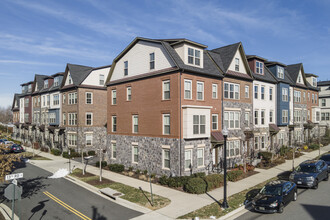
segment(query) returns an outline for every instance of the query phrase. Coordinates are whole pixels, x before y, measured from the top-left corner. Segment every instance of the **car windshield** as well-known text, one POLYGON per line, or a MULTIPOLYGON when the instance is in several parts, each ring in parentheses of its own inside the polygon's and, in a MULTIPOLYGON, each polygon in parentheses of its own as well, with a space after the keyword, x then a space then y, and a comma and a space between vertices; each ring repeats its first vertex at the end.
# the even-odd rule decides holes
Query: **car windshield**
POLYGON ((297 167, 296 171, 299 172, 314 173, 316 172, 316 167, 312 165, 301 165, 297 167))
POLYGON ((326 161, 330 161, 330 155, 325 155, 320 158, 320 159, 326 161))
POLYGON ((261 189, 260 194, 267 195, 277 195, 275 196, 281 195, 281 193, 282 187, 277 185, 278 186, 271 185, 267 185, 265 186, 261 189))

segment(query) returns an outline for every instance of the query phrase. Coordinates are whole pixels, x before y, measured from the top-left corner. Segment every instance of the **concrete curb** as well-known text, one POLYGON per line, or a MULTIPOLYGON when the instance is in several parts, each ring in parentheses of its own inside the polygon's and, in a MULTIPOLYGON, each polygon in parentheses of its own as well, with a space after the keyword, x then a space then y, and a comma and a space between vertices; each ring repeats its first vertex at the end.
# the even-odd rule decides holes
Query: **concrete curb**
POLYGON ((149 209, 121 198, 116 198, 118 199, 114 200, 107 196, 99 192, 99 188, 95 187, 80 180, 71 176, 67 176, 64 178, 88 190, 106 199, 115 203, 117 203, 125 207, 141 212, 145 214, 150 212, 153 211, 149 209))
MULTIPOLYGON (((12 210, 7 206, 5 204, 1 203, 0 206, 0 211, 4 217, 5 219, 6 220, 12 220, 11 217, 12 210)), ((18 220, 18 217, 15 213, 14 216, 14 220, 18 220)))
POLYGON ((251 204, 253 203, 250 202, 245 205, 234 210, 223 216, 217 219, 220 220, 226 220, 230 219, 237 214, 243 211, 243 210, 250 211, 252 208, 251 204))

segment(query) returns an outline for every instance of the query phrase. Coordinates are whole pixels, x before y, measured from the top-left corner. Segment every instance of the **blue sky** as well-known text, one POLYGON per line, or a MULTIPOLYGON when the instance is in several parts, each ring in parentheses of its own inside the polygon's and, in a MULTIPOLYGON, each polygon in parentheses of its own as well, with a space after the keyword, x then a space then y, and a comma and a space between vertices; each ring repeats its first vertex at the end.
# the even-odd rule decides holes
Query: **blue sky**
POLYGON ((284 0, 266 0, 233 1, 221 0, 215 1, 179 0, 159 1, 147 0, 143 1, 135 0, 128 1, 120 0, 69 0, 30 1, 0 0, 0 70, 0 106, 7 106, 12 104, 13 94, 21 92, 20 84, 34 79, 34 74, 43 74, 50 75, 65 70, 66 63, 72 63, 96 67, 111 64, 113 59, 137 36, 151 38, 186 38, 207 45, 211 49, 242 41, 246 54, 255 54, 270 60, 275 60, 286 64, 303 63, 305 72, 319 75, 319 80, 325 80, 330 79, 329 70, 330 62, 330 1, 324 0, 284 0))

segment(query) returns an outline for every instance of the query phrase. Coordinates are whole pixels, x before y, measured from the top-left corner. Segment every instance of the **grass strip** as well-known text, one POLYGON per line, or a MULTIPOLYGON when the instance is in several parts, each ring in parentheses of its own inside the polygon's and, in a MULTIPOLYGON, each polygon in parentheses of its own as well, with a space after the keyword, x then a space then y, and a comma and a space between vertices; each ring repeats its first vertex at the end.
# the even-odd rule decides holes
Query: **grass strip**
POLYGON ((149 201, 151 200, 151 195, 150 193, 145 191, 143 192, 139 189, 120 183, 116 182, 114 182, 105 178, 102 178, 102 182, 98 181, 100 177, 95 175, 88 173, 85 174, 89 176, 87 177, 83 177, 82 174, 82 170, 80 169, 75 169, 70 175, 80 180, 96 187, 100 189, 109 187, 110 188, 120 192, 124 194, 121 198, 140 205, 150 209, 152 210, 156 210, 162 208, 166 206, 170 203, 170 200, 161 196, 153 194, 153 206, 151 205, 149 201))
POLYGON ((40 156, 36 154, 35 155, 34 157, 33 154, 34 153, 28 152, 27 152, 20 153, 21 156, 25 158, 27 158, 31 160, 51 160, 51 159, 41 156, 40 156))

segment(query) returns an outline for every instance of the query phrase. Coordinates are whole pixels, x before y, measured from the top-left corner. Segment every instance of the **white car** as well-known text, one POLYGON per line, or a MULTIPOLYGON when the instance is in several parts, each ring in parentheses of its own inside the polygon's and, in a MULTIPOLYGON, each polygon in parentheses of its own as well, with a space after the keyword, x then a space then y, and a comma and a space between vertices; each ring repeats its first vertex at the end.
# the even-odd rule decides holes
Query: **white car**
POLYGON ((4 144, 7 145, 11 145, 15 143, 12 141, 5 141, 4 144))

